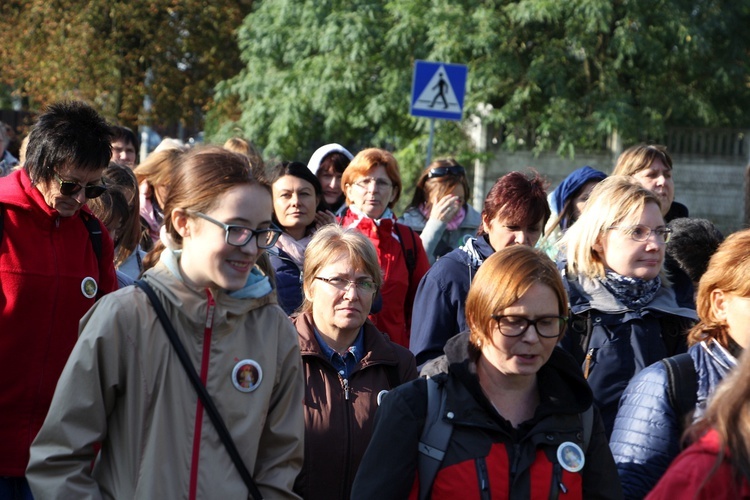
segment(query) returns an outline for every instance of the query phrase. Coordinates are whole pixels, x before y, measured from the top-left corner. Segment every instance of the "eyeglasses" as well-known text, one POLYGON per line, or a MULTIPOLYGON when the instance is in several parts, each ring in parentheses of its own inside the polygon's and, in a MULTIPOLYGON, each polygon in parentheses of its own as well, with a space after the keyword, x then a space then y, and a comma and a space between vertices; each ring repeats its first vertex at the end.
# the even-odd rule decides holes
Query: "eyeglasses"
POLYGON ((104 185, 87 185, 85 186, 77 182, 64 180, 55 171, 54 175, 60 186, 59 190, 62 195, 67 196, 77 195, 83 188, 86 199, 93 199, 102 195, 108 188, 104 185))
POLYGON ((245 226, 225 224, 207 215, 197 211, 188 211, 198 217, 208 221, 224 229, 225 233, 225 242, 230 245, 238 247, 242 247, 248 244, 255 235, 257 238, 257 246, 261 249, 267 249, 274 246, 282 232, 281 230, 273 226, 268 228, 258 229, 253 229, 245 226))
POLYGON ((428 179, 436 177, 440 177, 448 175, 459 176, 465 176, 466 172, 464 167, 459 165, 453 166, 446 166, 438 167, 430 169, 427 177, 428 179))
POLYGON ((316 277, 315 279, 323 281, 339 290, 346 292, 354 285, 360 293, 374 293, 377 289, 375 282, 368 280, 358 280, 354 281, 343 278, 336 277, 332 278, 316 277))
POLYGON ((664 243, 669 242, 672 232, 672 228, 662 227, 653 229, 644 225, 635 225, 631 226, 612 226, 607 229, 609 230, 620 229, 628 235, 634 240, 639 242, 643 242, 648 240, 652 234, 656 235, 658 240, 664 243))
POLYGON ((381 179, 367 178, 363 178, 353 184, 360 188, 366 190, 370 188, 373 184, 378 191, 383 191, 392 188, 393 184, 385 180, 381 179))
POLYGON ((566 323, 569 318, 562 316, 546 316, 538 318, 534 320, 521 316, 505 315, 493 315, 490 317, 496 321, 500 332, 503 336, 510 337, 518 337, 524 334, 528 330, 529 326, 534 326, 537 333, 540 337, 547 338, 556 338, 560 336, 566 323))

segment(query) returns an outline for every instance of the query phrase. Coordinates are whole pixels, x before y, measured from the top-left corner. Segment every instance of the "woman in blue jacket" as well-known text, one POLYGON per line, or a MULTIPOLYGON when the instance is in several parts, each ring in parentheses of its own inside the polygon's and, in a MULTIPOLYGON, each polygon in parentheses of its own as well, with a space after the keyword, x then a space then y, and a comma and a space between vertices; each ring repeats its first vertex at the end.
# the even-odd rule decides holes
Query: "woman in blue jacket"
POLYGON ((562 240, 567 249, 567 264, 561 264, 569 296, 572 318, 570 333, 562 343, 580 362, 603 418, 607 435, 611 433, 620 398, 631 378, 643 368, 655 362, 686 350, 685 333, 696 318, 694 310, 679 308, 663 270, 666 243, 670 234, 661 213, 659 198, 627 176, 611 176, 596 186, 578 221, 568 231, 562 240))
MULTIPOLYGON (((642 498, 653 488, 680 450, 680 438, 686 423, 697 421, 704 413, 707 401, 718 385, 737 364, 737 357, 750 343, 750 259, 748 253, 750 246, 750 229, 730 235, 711 258, 708 269, 701 279, 696 303, 700 321, 690 332, 688 342, 691 346, 688 351, 696 374, 694 386, 689 389, 695 394, 694 410, 683 416, 670 404, 667 368, 663 363, 656 363, 640 372, 629 384, 622 397, 610 445, 616 460, 626 498, 642 498)), ((688 384, 684 378, 673 385, 688 384)))

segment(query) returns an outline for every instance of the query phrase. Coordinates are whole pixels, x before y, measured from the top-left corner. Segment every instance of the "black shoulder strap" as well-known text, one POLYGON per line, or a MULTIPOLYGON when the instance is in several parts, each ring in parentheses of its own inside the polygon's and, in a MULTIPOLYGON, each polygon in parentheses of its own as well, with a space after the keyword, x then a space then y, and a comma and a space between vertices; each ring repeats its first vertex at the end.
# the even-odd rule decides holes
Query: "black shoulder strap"
POLYGON ((98 261, 101 261, 102 247, 102 231, 100 222, 94 217, 80 210, 81 217, 89 233, 92 246, 98 261))
POLYGON ((593 403, 587 410, 580 414, 583 426, 583 448, 584 454, 586 453, 590 443, 591 437, 593 432, 594 410, 593 403))
POLYGON ((411 235, 412 242, 411 243, 411 248, 407 249, 404 243, 403 233, 400 228, 400 224, 394 222, 397 233, 399 237, 399 242, 401 246, 403 254, 404 254, 407 268, 409 275, 410 280, 411 276, 416 267, 416 253, 415 251, 416 245, 415 232, 409 228, 408 228, 411 235))
POLYGON ((433 483, 445 455, 453 430, 453 425, 443 418, 447 396, 445 390, 433 378, 427 378, 427 410, 425 422, 418 446, 419 500, 425 500, 429 498, 433 483))
POLYGON ((697 375, 692 357, 687 353, 683 353, 667 358, 661 360, 667 369, 668 383, 668 397, 670 405, 674 410, 681 424, 684 424, 683 420, 695 407, 697 399, 697 375))
POLYGON ((143 280, 136 280, 135 285, 142 289, 148 296, 157 315, 190 380, 221 439, 248 489, 251 496, 256 500, 262 500, 262 496, 250 473, 247 469, 226 426, 213 401, 202 382, 180 340, 160 301, 151 287, 143 280))

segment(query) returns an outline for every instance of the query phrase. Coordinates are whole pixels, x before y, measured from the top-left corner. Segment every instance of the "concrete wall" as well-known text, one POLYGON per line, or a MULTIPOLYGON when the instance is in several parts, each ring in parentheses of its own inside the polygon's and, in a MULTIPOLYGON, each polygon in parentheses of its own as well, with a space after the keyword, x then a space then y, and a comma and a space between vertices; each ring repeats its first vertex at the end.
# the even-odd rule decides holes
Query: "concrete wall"
MULTIPOLYGON (((675 189, 675 199, 688 207, 691 216, 709 219, 726 235, 747 226, 744 220, 746 209, 746 194, 745 168, 749 163, 743 151, 738 154, 673 154, 675 189)), ((553 153, 542 154, 536 157, 530 151, 504 152, 495 149, 492 159, 483 165, 475 165, 475 174, 472 205, 481 210, 484 197, 497 178, 513 170, 523 171, 533 167, 550 181, 550 192, 571 172, 581 166, 588 165, 608 173, 612 172, 617 155, 610 152, 576 154, 574 159, 562 158, 553 153)))

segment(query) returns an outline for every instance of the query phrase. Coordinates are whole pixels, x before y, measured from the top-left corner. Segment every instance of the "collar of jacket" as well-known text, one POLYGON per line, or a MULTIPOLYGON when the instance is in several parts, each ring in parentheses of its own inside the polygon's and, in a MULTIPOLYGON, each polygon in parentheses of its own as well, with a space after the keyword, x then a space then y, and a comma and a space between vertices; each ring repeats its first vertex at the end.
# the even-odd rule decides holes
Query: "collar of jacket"
MULTIPOLYGON (((208 305, 207 300, 207 289, 189 286, 171 272, 164 261, 160 260, 155 266, 144 273, 143 277, 154 289, 171 318, 174 322, 174 316, 169 312, 174 311, 180 311, 179 321, 186 321, 185 326, 198 337, 202 337, 205 325, 208 305)), ((245 321, 247 313, 270 304, 278 304, 275 290, 259 298, 241 298, 233 297, 221 289, 209 289, 215 301, 214 309, 213 330, 215 335, 227 334, 237 329, 239 324, 245 321)), ((176 323, 174 328, 180 328, 176 323)))
MULTIPOLYGON (((557 346, 548 360, 537 373, 540 396, 540 404, 529 424, 533 425, 540 420, 555 414, 577 414, 584 411, 593 404, 593 395, 577 364, 572 356, 557 346)), ((449 371, 456 384, 456 390, 449 390, 446 402, 446 409, 455 413, 455 422, 465 422, 484 426, 489 425, 487 415, 494 415, 492 406, 481 389, 476 370, 476 361, 479 355, 479 350, 469 342, 469 333, 465 332, 451 338, 445 346, 445 355, 449 371)))
POLYGON ((567 276, 567 271, 563 271, 564 282, 569 295, 570 306, 573 313, 578 314, 594 309, 606 314, 634 314, 639 317, 643 311, 656 311, 697 321, 697 315, 694 310, 677 306, 674 291, 670 288, 662 285, 651 302, 639 311, 633 311, 619 302, 616 297, 597 280, 593 280, 583 276, 572 279, 567 276))
MULTIPOLYGON (((384 333, 380 332, 368 319, 363 326, 364 353, 358 365, 359 370, 375 364, 398 365, 398 357, 392 344, 384 333)), ((308 311, 292 317, 292 321, 298 331, 301 356, 312 356, 326 359, 314 335, 313 330, 315 328, 312 313, 308 311)))

